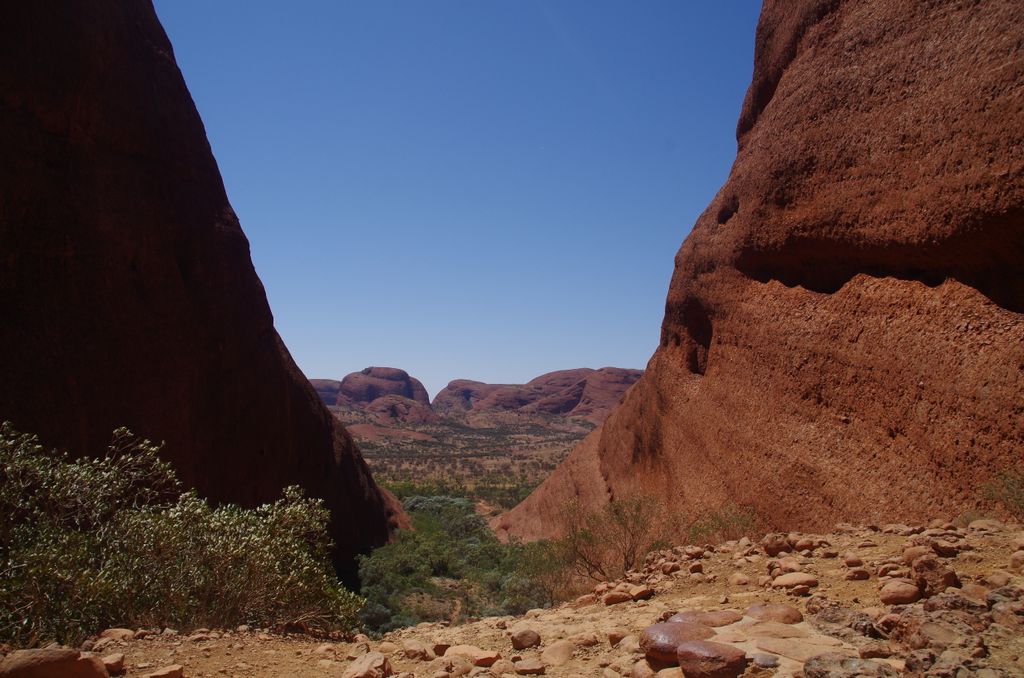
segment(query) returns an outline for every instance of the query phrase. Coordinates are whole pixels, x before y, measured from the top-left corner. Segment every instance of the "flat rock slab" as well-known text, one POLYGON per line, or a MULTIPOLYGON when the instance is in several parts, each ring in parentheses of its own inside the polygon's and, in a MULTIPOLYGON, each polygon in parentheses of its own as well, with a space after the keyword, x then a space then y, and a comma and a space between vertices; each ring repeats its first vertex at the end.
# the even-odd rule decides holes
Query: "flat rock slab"
POLYGON ((749 606, 745 612, 745 615, 760 621, 770 621, 789 624, 794 624, 803 621, 803 615, 798 609, 790 605, 781 603, 762 603, 749 606))
POLYGON ((855 655, 855 651, 841 648, 842 642, 836 639, 824 636, 819 636, 812 638, 762 638, 755 641, 758 649, 801 662, 805 662, 811 658, 824 653, 835 652, 835 653, 855 655))
POLYGON ((769 621, 762 621, 738 626, 735 630, 752 638, 807 638, 812 636, 813 634, 804 628, 798 626, 769 621))
POLYGON ((567 663, 572 659, 575 649, 573 644, 567 640, 560 640, 553 643, 544 649, 541 654, 541 659, 545 664, 553 666, 561 666, 567 663))
POLYGON ((771 585, 776 588, 794 588, 799 586, 814 587, 818 586, 819 581, 815 576, 808 573, 800 572, 792 572, 775 577, 771 585))
POLYGON ((675 614, 668 618, 665 622, 688 622, 710 627, 721 627, 736 623, 742 620, 743 616, 739 613, 733 610, 715 610, 713 611, 686 611, 675 614))
POLYGON ((15 651, 5 657, 0 664, 0 677, 5 678, 107 678, 108 672, 98 657, 81 653, 75 649, 54 647, 50 648, 15 651))
POLYGON ((900 676, 899 672, 890 666, 879 662, 829 653, 813 657, 804 664, 804 678, 886 678, 900 676))
POLYGON ((447 649, 444 655, 445 657, 454 656, 459 656, 466 659, 475 666, 488 667, 495 663, 502 656, 499 652, 491 650, 487 650, 471 645, 456 645, 447 649))
POLYGON ((514 666, 516 674, 523 675, 544 675, 546 668, 543 663, 536 659, 528 658, 515 663, 514 666))

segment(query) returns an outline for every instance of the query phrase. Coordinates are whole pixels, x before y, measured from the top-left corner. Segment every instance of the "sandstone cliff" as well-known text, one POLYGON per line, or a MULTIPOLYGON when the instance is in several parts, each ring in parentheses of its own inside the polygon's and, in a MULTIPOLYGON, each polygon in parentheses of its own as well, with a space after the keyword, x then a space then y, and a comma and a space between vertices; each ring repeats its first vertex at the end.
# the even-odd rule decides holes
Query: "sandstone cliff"
POLYGON ((754 75, 738 122, 738 154, 728 180, 698 221, 677 255, 659 346, 641 380, 620 406, 531 497, 495 522, 497 529, 532 538, 558 531, 548 516, 573 496, 592 506, 638 491, 658 496, 672 510, 690 514, 731 502, 751 506, 765 523, 780 528, 821 528, 841 520, 915 519, 960 513, 979 503, 979 487, 996 471, 1021 462, 1024 440, 1024 7, 1013 0, 984 0, 973 3, 914 3, 867 0, 768 0, 758 25, 754 75))
POLYGON ((78 455, 102 451, 114 427, 127 426, 140 435, 167 442, 166 453, 185 481, 210 498, 250 505, 274 498, 285 484, 300 484, 331 507, 338 568, 351 576, 354 554, 386 541, 396 511, 375 484, 348 433, 335 422, 293 362, 275 330, 265 294, 250 260, 248 243, 229 204, 201 122, 175 62, 172 49, 149 0, 80 0, 6 3, 0 13, 0 254, 0 293, 4 316, 0 328, 0 417, 78 455))

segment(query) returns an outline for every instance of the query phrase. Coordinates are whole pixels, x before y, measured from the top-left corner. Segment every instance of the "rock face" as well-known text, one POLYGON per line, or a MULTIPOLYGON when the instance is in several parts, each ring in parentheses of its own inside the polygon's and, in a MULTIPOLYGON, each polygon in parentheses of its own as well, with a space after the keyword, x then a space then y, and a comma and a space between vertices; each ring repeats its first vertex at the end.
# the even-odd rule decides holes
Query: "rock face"
POLYGON ((977 505, 980 486, 996 471, 1018 463, 1024 439, 1024 185, 1024 112, 1021 101, 1024 6, 1012 0, 985 0, 978 5, 858 0, 768 0, 757 30, 754 74, 738 124, 738 154, 729 179, 697 222, 677 256, 659 346, 641 380, 612 414, 531 497, 496 523, 497 528, 530 538, 558 532, 548 515, 575 496, 591 507, 634 492, 653 494, 683 515, 733 502, 751 507, 765 523, 779 527, 823 527, 838 521, 956 515, 977 505))
POLYGON ((336 518, 331 525, 339 568, 351 575, 354 554, 386 541, 395 510, 374 483, 348 433, 333 420, 294 363, 275 330, 265 294, 250 260, 248 243, 229 204, 200 119, 175 62, 171 46, 148 0, 78 1, 63 3, 10 3, 0 10, 0 237, 0 293, 5 313, 0 329, 0 417, 76 454, 102 453, 114 427, 127 426, 140 435, 167 442, 166 455, 186 483, 212 499, 250 505, 277 497, 283 485, 298 484, 325 500, 336 518))
POLYGON ((587 368, 558 371, 542 375, 523 385, 488 384, 467 380, 455 380, 435 396, 433 406, 436 411, 447 416, 459 416, 467 413, 508 412, 520 412, 526 414, 544 414, 583 418, 598 424, 618 404, 623 395, 641 376, 641 370, 607 367, 596 370, 587 368))

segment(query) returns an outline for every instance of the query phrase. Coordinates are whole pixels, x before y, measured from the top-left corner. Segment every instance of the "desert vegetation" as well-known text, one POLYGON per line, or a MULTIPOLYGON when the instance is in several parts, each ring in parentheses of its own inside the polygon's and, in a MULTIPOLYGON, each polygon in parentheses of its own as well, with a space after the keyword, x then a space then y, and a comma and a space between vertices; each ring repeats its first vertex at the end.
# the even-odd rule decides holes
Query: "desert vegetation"
POLYGON ((287 488, 278 501, 251 509, 228 505, 214 507, 193 492, 184 492, 171 466, 159 458, 160 447, 119 429, 104 456, 76 459, 42 446, 34 435, 19 433, 6 423, 0 427, 0 579, 0 640, 27 647, 55 641, 73 644, 107 626, 195 628, 201 626, 229 627, 242 623, 271 627, 293 624, 325 630, 353 629, 362 600, 339 584, 328 557, 331 544, 326 531, 329 515, 320 500, 305 498, 299 488, 287 488))
POLYGON ((456 622, 472 617, 503 614, 515 614, 552 603, 551 597, 533 587, 526 554, 528 549, 518 544, 504 544, 498 541, 485 522, 475 511, 471 501, 463 497, 435 496, 415 496, 405 499, 404 505, 413 522, 414 530, 399 532, 393 542, 374 551, 360 561, 361 593, 368 599, 360 617, 369 630, 383 631, 424 621, 443 619, 456 622))
MULTIPOLYGON (((361 593, 368 601, 360 616, 368 630, 381 632, 426 621, 446 620, 455 623, 482 616, 521 614, 532 608, 545 607, 576 597, 600 582, 612 581, 641 566, 648 553, 667 546, 682 522, 649 496, 635 495, 613 501, 597 511, 589 511, 574 501, 563 508, 561 519, 568 529, 562 538, 524 544, 515 540, 504 544, 496 538, 467 496, 413 496, 406 497, 403 503, 413 522, 414 530, 400 532, 393 542, 360 559, 361 593)), ((732 507, 694 520, 684 532, 701 539, 731 535, 752 524, 746 511, 732 507)), ((426 484, 421 487, 451 489, 445 484, 426 484)))
POLYGON ((1006 468, 983 486, 983 495, 988 499, 1000 503, 1006 512, 1018 520, 1024 520, 1024 467, 1006 468))
POLYGON ((439 477, 420 479, 410 478, 380 480, 381 484, 402 500, 417 496, 444 496, 465 498, 478 503, 478 513, 481 503, 488 507, 508 509, 523 501, 538 484, 539 480, 524 473, 514 474, 510 468, 506 474, 490 473, 464 480, 460 477, 443 478, 439 477))
POLYGON ((468 498, 476 502, 478 511, 490 516, 515 506, 543 481, 568 454, 572 447, 593 430, 594 425, 585 419, 569 419, 538 414, 528 417, 500 413, 478 418, 476 427, 453 419, 442 419, 428 423, 393 422, 390 427, 364 426, 371 420, 363 411, 331 407, 331 412, 351 430, 377 481, 403 499, 414 496, 455 496, 468 498))

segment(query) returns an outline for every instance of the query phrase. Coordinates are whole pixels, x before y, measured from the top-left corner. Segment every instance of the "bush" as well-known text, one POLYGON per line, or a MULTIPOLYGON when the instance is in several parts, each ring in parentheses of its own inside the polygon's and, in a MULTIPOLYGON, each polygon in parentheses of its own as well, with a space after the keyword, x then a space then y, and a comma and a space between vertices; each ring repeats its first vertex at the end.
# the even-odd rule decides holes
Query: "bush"
POLYGON ((447 620, 454 622, 465 616, 518 614, 550 602, 543 590, 535 586, 522 566, 524 549, 521 545, 501 543, 474 509, 473 502, 465 498, 441 496, 407 498, 403 504, 413 523, 413 530, 400 531, 392 542, 360 558, 361 594, 368 600, 360 619, 370 630, 382 632, 424 621, 447 620))
POLYGON ((1001 503, 1006 511, 1017 520, 1024 519, 1024 470, 1017 468, 1011 468, 1002 471, 983 487, 984 494, 987 499, 1001 503))
POLYGON ((34 436, 17 433, 8 423, 0 426, 0 513, 11 518, 0 524, 0 639, 29 647, 53 640, 73 644, 107 626, 232 626, 243 623, 269 627, 296 623, 325 630, 353 629, 362 601, 339 584, 328 558, 331 543, 326 531, 329 515, 320 500, 304 498, 298 488, 287 488, 279 501, 249 510, 229 505, 212 507, 193 492, 180 494, 180 484, 170 466, 158 458, 160 448, 119 428, 105 457, 77 460, 42 447, 34 436))
POLYGON ((570 555, 563 540, 544 540, 525 544, 521 546, 520 562, 517 573, 523 582, 527 582, 533 598, 542 600, 545 606, 571 599, 592 587, 592 581, 582 581, 572 565, 570 555))
POLYGON ((563 511, 562 518, 568 532, 560 541, 561 556, 564 562, 579 575, 590 579, 607 581, 619 578, 623 573, 640 565, 647 553, 665 545, 674 525, 667 518, 667 513, 652 497, 634 496, 612 501, 596 512, 586 514, 578 501, 570 502, 563 511))
POLYGON ((728 504, 716 510, 706 512, 700 515, 687 526, 685 533, 687 543, 708 542, 713 543, 737 539, 752 532, 756 526, 756 520, 753 511, 748 508, 732 504, 728 504))
POLYGON ((510 509, 524 500, 540 484, 538 479, 531 480, 522 475, 517 477, 487 474, 466 485, 461 479, 397 479, 384 477, 378 482, 402 500, 418 496, 438 496, 459 497, 475 500, 482 500, 501 509, 510 509))

